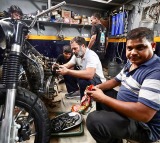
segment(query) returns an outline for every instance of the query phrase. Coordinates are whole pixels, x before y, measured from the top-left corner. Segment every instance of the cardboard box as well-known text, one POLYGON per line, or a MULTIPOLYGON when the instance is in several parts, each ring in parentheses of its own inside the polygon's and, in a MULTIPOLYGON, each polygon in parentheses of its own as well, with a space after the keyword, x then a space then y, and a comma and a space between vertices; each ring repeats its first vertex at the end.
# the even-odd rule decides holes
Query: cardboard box
POLYGON ((88 18, 82 18, 82 22, 88 22, 88 18))
POLYGON ((71 11, 62 10, 62 17, 65 18, 71 18, 71 11))
POLYGON ((69 25, 70 22, 70 18, 66 17, 64 19, 64 23, 68 23, 69 25))
POLYGON ((80 24, 80 20, 76 20, 71 18, 70 20, 70 24, 80 24))
POLYGON ((58 14, 57 10, 53 10, 55 11, 52 11, 52 15, 57 15, 58 14))

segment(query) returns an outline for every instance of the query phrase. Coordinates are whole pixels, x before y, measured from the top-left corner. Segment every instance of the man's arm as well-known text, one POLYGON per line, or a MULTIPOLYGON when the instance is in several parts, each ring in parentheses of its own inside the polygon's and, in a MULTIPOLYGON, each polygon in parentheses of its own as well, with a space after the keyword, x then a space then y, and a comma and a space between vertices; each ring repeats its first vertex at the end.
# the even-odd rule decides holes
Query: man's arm
POLYGON ((106 50, 108 46, 108 37, 106 37, 106 50))
MULTIPOLYGON (((62 65, 67 68, 71 68, 75 66, 75 65, 70 62, 68 62, 64 64, 63 64, 62 60, 63 62, 62 58, 63 60, 63 55, 59 55, 57 58, 55 66, 56 65, 62 65)), ((54 65, 53 66, 54 68, 54 65)))
POLYGON ((156 110, 153 109, 139 102, 128 102, 120 101, 115 99, 109 98, 107 95, 104 100, 104 101, 101 102, 105 104, 108 106, 109 106, 120 113, 126 116, 139 121, 146 122, 150 121, 156 113, 156 110))
POLYGON ((65 67, 69 69, 75 68, 74 67, 76 64, 76 58, 74 54, 69 61, 67 63, 63 64, 62 68, 63 67, 65 67))
POLYGON ((67 64, 63 64, 63 67, 65 67, 69 69, 73 68, 73 67, 76 65, 70 62, 65 63, 67 64))
POLYGON ((63 75, 68 75, 73 76, 79 78, 88 79, 90 79, 88 80, 93 79, 94 75, 95 75, 96 69, 91 67, 87 68, 84 70, 74 70, 66 68, 66 66, 64 67, 65 66, 60 66, 60 70, 59 68, 58 72, 63 75))
POLYGON ((91 49, 94 44, 94 43, 96 40, 97 34, 97 30, 96 26, 92 26, 91 31, 91 37, 90 41, 88 45, 88 48, 91 49))
MULTIPOLYGON (((159 71, 155 72, 154 70, 153 75, 150 73, 148 77, 144 80, 142 85, 141 86, 141 90, 139 93, 139 95, 136 95, 140 98, 136 101, 138 102, 131 102, 133 101, 128 102, 117 100, 105 95, 102 90, 95 87, 94 86, 94 91, 87 91, 93 98, 96 101, 104 104, 113 109, 119 113, 125 116, 133 119, 139 121, 145 122, 149 122, 153 117, 156 113, 157 106, 156 101, 159 105, 159 97, 157 91, 157 86, 154 86, 159 84, 160 74, 159 76, 159 71), (154 80, 153 76, 157 78, 154 80), (148 81, 149 81, 149 85, 148 86, 148 81), (148 79, 152 79, 150 80, 148 79), (149 95, 150 94, 152 95, 149 95)), ((100 84, 100 88, 103 88, 106 86, 109 86, 110 83, 104 82, 106 83, 100 84)), ((117 79, 121 80, 120 75, 119 75, 117 79)), ((127 93, 123 93, 121 94, 125 94, 127 93)), ((114 80, 116 80, 115 78, 114 80)), ((131 90, 130 92, 132 92, 131 90)), ((109 87, 106 87, 107 88, 109 87)))
POLYGON ((133 119, 139 121, 145 122, 149 122, 153 117, 156 113, 157 111, 139 102, 126 102, 115 99, 105 95, 102 91, 102 90, 99 89, 95 87, 94 86, 93 91, 87 91, 87 95, 88 94, 96 101, 104 104, 113 109, 119 113, 125 116, 133 119))
POLYGON ((96 39, 96 35, 97 37, 96 33, 95 35, 92 35, 90 41, 88 45, 88 47, 90 50, 93 45, 96 39))
POLYGON ((102 90, 106 90, 113 89, 115 87, 119 86, 121 83, 117 81, 113 78, 114 79, 108 80, 106 82, 96 85, 96 87, 102 90))

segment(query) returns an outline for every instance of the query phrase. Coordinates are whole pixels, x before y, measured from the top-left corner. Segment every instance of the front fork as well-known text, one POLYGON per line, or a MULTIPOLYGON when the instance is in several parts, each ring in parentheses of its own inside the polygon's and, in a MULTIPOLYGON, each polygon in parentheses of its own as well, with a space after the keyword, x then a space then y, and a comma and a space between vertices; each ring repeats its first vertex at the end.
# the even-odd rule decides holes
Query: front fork
POLYGON ((14 41, 11 47, 11 52, 10 50, 9 56, 5 61, 3 68, 2 77, 2 85, 3 83, 6 87, 6 98, 4 115, 2 121, 1 129, 0 130, 0 143, 14 143, 18 140, 17 133, 18 129, 16 129, 17 125, 14 121, 14 109, 16 96, 17 90, 18 81, 18 77, 20 66, 20 58, 21 48, 23 40, 23 32, 22 32, 24 27, 22 26, 24 25, 19 22, 18 21, 15 25, 15 34, 14 41))
POLYGON ((10 130, 14 128, 13 126, 14 124, 13 113, 15 100, 16 94, 16 89, 7 89, 7 94, 6 92, 7 98, 6 96, 5 111, 4 113, 5 115, 2 121, 1 132, 1 137, 0 137, 2 141, 2 143, 14 143, 16 139, 14 136, 14 133, 10 130))

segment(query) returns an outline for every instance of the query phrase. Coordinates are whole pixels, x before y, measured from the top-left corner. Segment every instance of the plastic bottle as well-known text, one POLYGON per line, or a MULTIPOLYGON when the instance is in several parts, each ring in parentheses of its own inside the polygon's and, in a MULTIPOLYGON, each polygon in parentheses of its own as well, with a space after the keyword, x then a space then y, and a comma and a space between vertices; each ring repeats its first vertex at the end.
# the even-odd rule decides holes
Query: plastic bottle
POLYGON ((112 17, 112 24, 111 35, 114 36, 115 35, 115 31, 116 25, 115 26, 116 22, 116 16, 114 14, 112 17))
POLYGON ((104 32, 101 31, 100 42, 102 45, 103 47, 105 43, 105 36, 104 32))

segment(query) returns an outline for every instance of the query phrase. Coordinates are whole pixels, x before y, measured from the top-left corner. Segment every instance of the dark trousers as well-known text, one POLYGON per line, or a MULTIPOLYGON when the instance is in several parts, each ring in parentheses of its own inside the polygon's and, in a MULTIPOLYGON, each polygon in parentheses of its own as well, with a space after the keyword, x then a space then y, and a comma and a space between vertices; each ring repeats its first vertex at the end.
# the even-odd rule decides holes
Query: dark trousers
POLYGON ((80 79, 78 79, 79 89, 80 87, 81 100, 84 94, 84 90, 85 92, 86 87, 92 84, 95 85, 102 83, 101 82, 100 78, 96 75, 95 75, 92 80, 80 79))
POLYGON ((68 93, 73 92, 79 90, 79 88, 77 84, 77 78, 76 78, 72 76, 66 75, 62 76, 64 77, 64 81, 66 85, 67 91, 68 93))
MULTIPOLYGON (((133 120, 123 116, 120 114, 114 111, 110 108, 102 104, 98 103, 97 104, 98 106, 97 111, 94 111, 89 114, 87 118, 86 123, 87 128, 92 136, 97 142, 98 143, 121 143, 121 140, 124 139, 129 139, 137 141, 141 143, 149 143, 153 142, 148 138, 152 136, 152 134, 150 131, 150 129, 145 126, 140 122, 133 120)), ((107 95, 111 96, 110 93, 113 93, 114 97, 112 98, 115 98, 116 92, 112 90, 111 90, 103 92, 107 95)))

